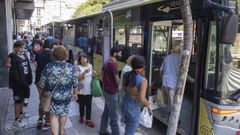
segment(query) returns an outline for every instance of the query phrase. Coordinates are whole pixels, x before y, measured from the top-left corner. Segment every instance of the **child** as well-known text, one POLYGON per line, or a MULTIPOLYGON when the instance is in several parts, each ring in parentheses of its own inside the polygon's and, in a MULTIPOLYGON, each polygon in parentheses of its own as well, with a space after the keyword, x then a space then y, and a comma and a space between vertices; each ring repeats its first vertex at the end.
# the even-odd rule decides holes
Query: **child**
POLYGON ((12 87, 14 97, 15 105, 15 121, 14 125, 20 128, 25 126, 24 122, 23 124, 22 122, 22 118, 26 116, 23 112, 23 105, 24 99, 25 97, 29 97, 30 93, 30 89, 29 86, 32 82, 32 73, 28 59, 25 53, 25 42, 21 41, 16 41, 14 44, 14 48, 15 52, 11 54, 11 63, 9 75, 9 85, 11 89, 12 87))

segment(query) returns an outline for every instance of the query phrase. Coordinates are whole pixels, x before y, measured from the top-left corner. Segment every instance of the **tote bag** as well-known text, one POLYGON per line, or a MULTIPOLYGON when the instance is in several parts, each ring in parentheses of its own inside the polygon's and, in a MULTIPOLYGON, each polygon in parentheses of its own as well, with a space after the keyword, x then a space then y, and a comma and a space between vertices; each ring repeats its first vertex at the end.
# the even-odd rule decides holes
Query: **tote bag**
POLYGON ((91 82, 91 95, 94 97, 98 97, 102 96, 102 89, 100 83, 100 81, 95 77, 94 77, 91 82))

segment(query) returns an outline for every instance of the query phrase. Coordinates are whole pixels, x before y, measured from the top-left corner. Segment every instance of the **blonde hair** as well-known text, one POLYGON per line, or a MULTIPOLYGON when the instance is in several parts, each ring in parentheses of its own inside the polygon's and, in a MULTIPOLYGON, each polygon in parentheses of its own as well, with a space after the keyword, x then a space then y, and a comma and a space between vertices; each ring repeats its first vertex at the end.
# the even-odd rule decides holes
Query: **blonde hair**
POLYGON ((173 47, 173 52, 176 53, 181 53, 183 49, 183 45, 179 44, 174 46, 173 47))
POLYGON ((52 59, 56 61, 62 61, 67 59, 69 54, 68 53, 67 49, 65 47, 61 46, 58 46, 54 48, 52 54, 52 59))
POLYGON ((132 59, 136 56, 134 55, 130 55, 132 56, 129 56, 126 62, 127 64, 131 65, 131 63, 132 59))

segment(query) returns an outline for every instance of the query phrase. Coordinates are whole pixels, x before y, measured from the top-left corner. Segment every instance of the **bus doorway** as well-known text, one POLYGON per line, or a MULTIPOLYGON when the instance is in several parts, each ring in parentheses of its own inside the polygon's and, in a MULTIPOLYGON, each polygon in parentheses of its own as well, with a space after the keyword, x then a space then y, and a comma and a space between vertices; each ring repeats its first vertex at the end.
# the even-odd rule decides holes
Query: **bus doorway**
MULTIPOLYGON (((168 99, 166 93, 162 87, 162 79, 160 76, 160 69, 164 59, 168 54, 172 53, 173 46, 179 44, 183 44, 183 25, 182 20, 172 20, 170 21, 162 21, 154 22, 150 24, 150 46, 151 46, 149 54, 150 54, 149 61, 149 99, 152 105, 151 106, 153 110, 154 117, 161 121, 164 124, 168 125, 169 114, 170 114, 166 107, 167 101, 168 99)), ((179 120, 180 118, 178 129, 178 133, 185 135, 190 134, 193 110, 194 92, 194 84, 187 81, 186 84, 185 89, 180 116, 179 120)), ((193 42, 193 47, 190 65, 189 66, 189 70, 188 74, 191 78, 195 78, 196 69, 197 65, 196 59, 197 53, 197 43, 193 42)), ((196 32, 196 20, 193 27, 194 36, 196 32)))

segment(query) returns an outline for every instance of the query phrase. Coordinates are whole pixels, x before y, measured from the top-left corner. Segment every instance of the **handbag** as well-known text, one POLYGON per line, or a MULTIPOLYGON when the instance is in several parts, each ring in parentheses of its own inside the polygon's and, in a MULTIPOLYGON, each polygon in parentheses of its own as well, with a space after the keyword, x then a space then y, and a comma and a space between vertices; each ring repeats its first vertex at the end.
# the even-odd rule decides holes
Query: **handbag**
POLYGON ((151 128, 152 127, 153 117, 152 111, 150 110, 146 107, 145 106, 140 114, 140 124, 148 128, 151 128))
POLYGON ((59 84, 60 81, 61 83, 62 77, 63 77, 66 70, 67 64, 66 64, 64 69, 60 76, 60 80, 59 78, 52 91, 53 92, 47 92, 47 94, 44 94, 41 100, 42 104, 42 108, 44 112, 49 112, 50 110, 51 105, 52 95, 55 90, 56 89, 58 84, 59 84))
POLYGON ((100 83, 100 82, 97 77, 93 77, 93 78, 91 82, 91 95, 94 97, 98 97, 102 96, 102 89, 100 83))

